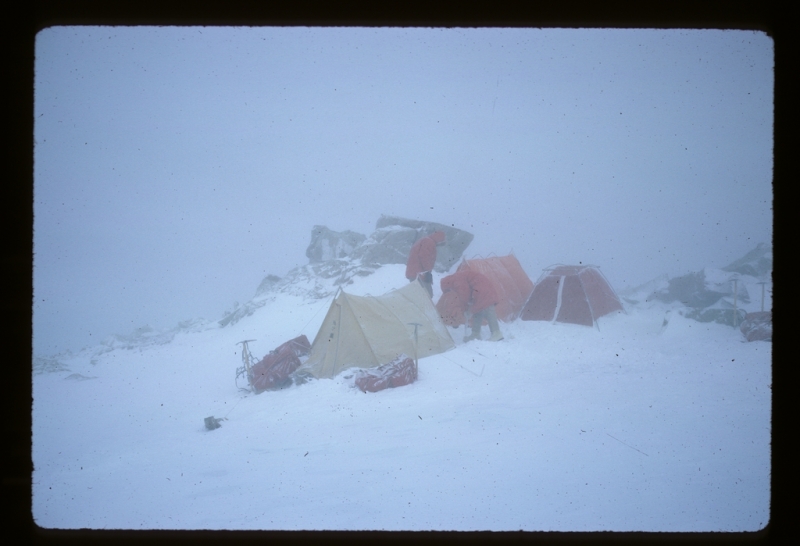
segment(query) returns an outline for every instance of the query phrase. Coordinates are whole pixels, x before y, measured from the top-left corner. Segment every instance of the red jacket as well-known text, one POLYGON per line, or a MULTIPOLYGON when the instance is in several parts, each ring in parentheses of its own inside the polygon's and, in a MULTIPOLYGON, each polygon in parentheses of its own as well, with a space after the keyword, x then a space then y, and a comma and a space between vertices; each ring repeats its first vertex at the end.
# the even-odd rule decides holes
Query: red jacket
POLYGON ((406 276, 407 280, 415 280, 420 273, 431 271, 435 264, 437 254, 436 247, 437 243, 445 240, 445 234, 442 232, 436 232, 420 239, 412 246, 407 263, 406 276))
POLYGON ((497 293, 489 279, 484 275, 476 271, 465 269, 443 278, 440 283, 443 292, 452 291, 456 292, 462 302, 468 303, 469 309, 472 314, 477 313, 489 307, 498 303, 499 299, 497 293))

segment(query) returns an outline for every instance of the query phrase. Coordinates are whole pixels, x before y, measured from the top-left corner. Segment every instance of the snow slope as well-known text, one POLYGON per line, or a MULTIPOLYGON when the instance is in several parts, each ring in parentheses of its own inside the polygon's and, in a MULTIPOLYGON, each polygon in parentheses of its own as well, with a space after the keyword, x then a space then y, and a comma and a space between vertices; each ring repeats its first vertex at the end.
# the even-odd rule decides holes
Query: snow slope
MULTIPOLYGON (((241 363, 237 341, 256 338, 250 349, 258 358, 279 344, 302 333, 313 339, 330 302, 285 292, 269 294, 256 312, 227 327, 200 323, 149 343, 111 343, 59 358, 63 369, 33 375, 33 517, 43 528, 146 529, 372 530, 755 531, 769 523, 770 477, 771 342, 746 343, 738 329, 686 319, 671 306, 655 303, 629 305, 625 312, 601 318, 598 328, 539 322, 500 323, 505 340, 462 342, 464 330, 451 329, 457 348, 420 361, 419 381, 409 386, 366 394, 352 387, 351 373, 257 396, 236 389, 233 372, 241 363), (205 430, 204 417, 225 417, 219 430, 205 430)), ((387 266, 345 288, 351 293, 379 295, 404 284, 403 266, 387 266)))

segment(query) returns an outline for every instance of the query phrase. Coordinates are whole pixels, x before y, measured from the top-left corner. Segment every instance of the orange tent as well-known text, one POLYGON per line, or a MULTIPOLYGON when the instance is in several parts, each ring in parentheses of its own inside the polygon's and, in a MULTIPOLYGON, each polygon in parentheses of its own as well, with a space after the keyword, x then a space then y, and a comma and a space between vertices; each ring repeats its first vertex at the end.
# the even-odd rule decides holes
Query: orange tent
MULTIPOLYGON (((495 308, 498 320, 509 322, 516 319, 534 288, 533 283, 522 268, 518 260, 512 253, 507 256, 465 260, 459 265, 458 270, 469 269, 479 272, 489 278, 499 297, 499 301, 495 308)), ((465 323, 463 311, 464 302, 460 302, 457 297, 450 297, 453 293, 447 292, 441 297, 436 307, 443 321, 450 326, 458 326, 465 323)))
POLYGON ((547 269, 537 283, 520 315, 521 320, 531 320, 554 321, 592 326, 598 318, 614 311, 623 309, 621 302, 613 289, 599 270, 593 266, 569 266, 559 265, 547 269))

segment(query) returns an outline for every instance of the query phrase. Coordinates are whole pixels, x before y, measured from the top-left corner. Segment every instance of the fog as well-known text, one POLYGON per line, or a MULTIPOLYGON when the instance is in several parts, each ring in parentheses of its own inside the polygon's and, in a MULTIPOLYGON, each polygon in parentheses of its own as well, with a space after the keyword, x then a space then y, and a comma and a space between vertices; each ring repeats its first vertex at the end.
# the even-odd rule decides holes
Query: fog
POLYGON ((233 302, 250 300, 262 278, 307 263, 305 252, 314 224, 370 235, 381 213, 451 224, 476 235, 467 256, 514 252, 532 279, 552 263, 596 263, 617 290, 663 275, 678 275, 707 266, 722 267, 772 237, 773 41, 760 32, 703 30, 110 27, 52 27, 39 32, 36 39, 34 126, 34 352, 48 354, 95 344, 111 333, 126 333, 144 324, 164 329, 191 317, 219 318, 233 302))

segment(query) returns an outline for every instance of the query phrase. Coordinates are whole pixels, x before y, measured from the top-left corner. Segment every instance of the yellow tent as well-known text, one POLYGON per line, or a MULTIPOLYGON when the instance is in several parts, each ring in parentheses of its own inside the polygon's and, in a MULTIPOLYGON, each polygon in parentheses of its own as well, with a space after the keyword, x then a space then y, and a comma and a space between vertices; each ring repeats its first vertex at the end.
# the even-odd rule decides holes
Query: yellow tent
POLYGON ((454 343, 446 327, 442 322, 427 292, 417 280, 403 287, 381 296, 355 296, 340 290, 331 305, 319 331, 314 339, 309 357, 303 367, 319 378, 332 378, 343 370, 352 367, 371 368, 390 362, 401 354, 419 358, 440 353, 454 347, 454 343))

